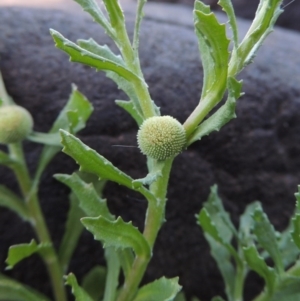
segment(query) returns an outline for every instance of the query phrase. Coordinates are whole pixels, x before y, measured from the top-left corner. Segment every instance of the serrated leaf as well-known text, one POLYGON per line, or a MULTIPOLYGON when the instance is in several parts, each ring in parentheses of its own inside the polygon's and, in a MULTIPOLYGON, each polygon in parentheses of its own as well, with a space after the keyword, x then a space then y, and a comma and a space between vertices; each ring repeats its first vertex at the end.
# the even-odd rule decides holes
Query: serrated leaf
POLYGON ((115 33, 113 29, 110 25, 106 18, 102 12, 100 8, 95 0, 75 0, 83 9, 83 10, 87 12, 91 15, 95 22, 99 23, 105 30, 108 35, 113 39, 115 39, 115 33))
POLYGON ((75 300, 78 301, 94 301, 89 295, 83 288, 79 286, 76 278, 74 274, 70 273, 65 277, 66 281, 66 284, 72 287, 72 292, 75 297, 75 300))
POLYGON ((0 206, 2 206, 7 208, 13 211, 20 216, 23 220, 28 221, 30 220, 30 216, 27 208, 25 204, 22 199, 6 187, 4 185, 0 185, 0 206))
POLYGON ((139 290, 136 296, 133 301, 173 301, 177 294, 181 289, 181 287, 178 283, 179 278, 178 277, 170 279, 168 279, 164 277, 161 278, 151 283, 147 284, 141 288, 139 290))
POLYGON ((230 300, 234 296, 235 282, 234 280, 236 276, 235 269, 232 262, 231 254, 226 247, 211 237, 210 235, 206 234, 205 237, 208 242, 210 246, 210 251, 212 256, 216 262, 219 270, 222 276, 225 286, 226 295, 227 295, 230 300))
POLYGON ((6 269, 12 269, 17 263, 30 256, 38 252, 42 252, 46 249, 49 248, 49 244, 42 244, 44 243, 38 244, 34 241, 36 240, 31 240, 31 242, 27 244, 22 244, 14 245, 9 248, 8 255, 6 262, 8 265, 6 269))
POLYGON ((275 263, 276 269, 279 273, 283 273, 283 264, 281 256, 279 249, 275 230, 273 226, 270 222, 268 218, 261 207, 262 206, 258 206, 255 210, 253 215, 254 225, 253 231, 260 246, 266 250, 269 254, 275 263))
MULTIPOLYGON (((92 105, 84 95, 78 91, 76 86, 72 84, 72 91, 68 101, 64 107, 55 121, 48 134, 57 134, 60 129, 70 130, 71 132, 76 133, 84 127, 86 122, 89 118, 93 110, 92 105), (76 115, 77 124, 73 119, 73 123, 70 119, 70 112, 73 112, 73 118, 75 114, 76 115)), ((61 149, 61 144, 58 146, 54 146, 46 145, 43 149, 39 161, 35 176, 34 177, 34 183, 38 186, 39 179, 46 167, 52 159, 61 149)))
POLYGON ((56 31, 50 28, 50 32, 56 44, 56 47, 62 50, 67 53, 70 57, 70 61, 81 63, 97 69, 98 70, 102 70, 106 71, 108 70, 112 71, 116 73, 127 80, 132 81, 138 81, 142 80, 139 77, 123 66, 96 54, 86 50, 83 48, 65 38, 65 37, 56 31))
POLYGON ((293 230, 291 233, 291 236, 296 246, 300 249, 300 214, 298 213, 292 218, 293 230))
POLYGON ((65 131, 61 130, 62 141, 63 147, 64 145, 63 151, 74 159, 80 166, 80 170, 92 173, 103 179, 107 179, 125 186, 131 189, 137 190, 143 194, 148 200, 156 202, 156 200, 152 194, 144 187, 133 188, 132 183, 133 179, 117 168, 109 161, 95 151, 90 148, 82 142, 77 138, 69 133, 65 131))
POLYGON ((71 193, 69 197, 70 203, 70 207, 68 213, 64 234, 59 248, 58 254, 58 258, 63 271, 66 272, 68 268, 70 260, 74 251, 76 247, 80 236, 83 230, 83 226, 79 220, 85 215, 81 208, 79 208, 79 201, 74 194, 71 193))
POLYGON ((223 11, 227 14, 229 21, 230 26, 232 30, 233 36, 234 47, 237 48, 238 46, 238 30, 236 20, 236 18, 233 6, 231 0, 219 0, 218 4, 222 7, 223 11))
POLYGON ((94 235, 95 239, 103 242, 105 248, 109 247, 113 247, 117 249, 132 248, 137 255, 142 256, 149 258, 151 254, 150 246, 149 245, 139 230, 132 225, 131 222, 127 223, 124 222, 121 217, 114 221, 110 221, 100 216, 101 217, 95 218, 82 218, 81 220, 86 229, 94 235))
POLYGON ((266 262, 264 260, 259 254, 255 246, 253 245, 243 249, 244 253, 245 259, 250 268, 260 275, 265 281, 268 289, 268 292, 271 293, 274 291, 274 288, 276 280, 276 276, 275 272, 273 268, 267 266, 266 262))
MULTIPOLYGON (((195 5, 194 16, 195 28, 198 39, 199 47, 201 55, 204 74, 202 93, 201 97, 203 102, 208 94, 212 93, 215 95, 219 95, 218 101, 220 101, 226 88, 227 73, 229 54, 228 49, 229 45, 229 41, 226 36, 226 28, 224 24, 220 24, 214 14, 208 11, 208 9, 204 7, 199 10, 200 3, 197 1, 195 5)), ((210 104, 211 108, 215 106, 217 98, 215 97, 215 104, 210 104)))
POLYGON ((80 208, 83 210, 81 217, 85 216, 94 217, 102 216, 110 220, 114 220, 114 216, 110 213, 106 203, 106 200, 101 198, 96 191, 94 187, 93 183, 86 183, 79 177, 77 173, 73 173, 72 175, 56 174, 54 177, 58 180, 66 185, 71 189, 78 199, 80 208))
POLYGON ((135 120, 139 127, 142 124, 143 120, 143 118, 137 110, 132 100, 129 101, 117 100, 115 102, 118 106, 122 108, 131 115, 134 120, 135 120))
POLYGON ((82 287, 90 296, 93 300, 99 300, 103 297, 105 286, 106 272, 107 274, 106 268, 101 266, 95 266, 85 275, 82 281, 82 287))
POLYGON ((114 28, 117 30, 121 27, 119 26, 124 26, 125 20, 123 12, 119 4, 119 1, 117 0, 103 0, 103 2, 105 6, 109 16, 110 22, 113 28, 114 28))
POLYGON ((228 78, 228 98, 224 105, 221 106, 215 113, 200 124, 193 133, 188 142, 189 145, 198 140, 201 140, 202 137, 208 135, 214 131, 219 131, 223 126, 236 117, 235 108, 236 110, 236 100, 240 97, 241 93, 242 82, 238 82, 233 78, 228 78))
POLYGON ((280 280, 279 285, 276 286, 276 290, 274 294, 269 300, 272 301, 300 301, 300 277, 286 276, 285 276, 280 280))
POLYGON ((100 46, 96 41, 91 38, 87 40, 79 39, 77 42, 80 47, 90 52, 114 62, 117 64, 122 65, 125 67, 125 64, 121 56, 113 53, 110 48, 106 45, 100 46))
POLYGON ((51 300, 47 297, 31 288, 28 287, 23 284, 20 283, 1 274, 0 275, 0 300, 3 301, 49 301, 51 300))

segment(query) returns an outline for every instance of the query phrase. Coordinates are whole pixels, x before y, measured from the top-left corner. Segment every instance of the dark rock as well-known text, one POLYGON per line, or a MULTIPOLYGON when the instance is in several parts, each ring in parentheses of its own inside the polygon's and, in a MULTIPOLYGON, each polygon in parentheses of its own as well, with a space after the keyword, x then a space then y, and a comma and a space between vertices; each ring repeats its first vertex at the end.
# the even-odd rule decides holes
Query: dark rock
MULTIPOLYGON (((258 198, 277 229, 281 230, 286 226, 294 207, 294 193, 300 180, 299 110, 300 106, 300 45, 299 34, 276 28, 260 50, 254 64, 246 69, 240 77, 244 79, 243 91, 247 93, 239 102, 237 110, 238 117, 218 133, 214 133, 195 144, 176 159, 171 177, 166 217, 167 221, 160 233, 145 281, 165 275, 169 277, 178 276, 188 295, 195 295, 205 301, 224 290, 221 278, 200 229, 196 224, 195 217, 208 195, 210 186, 217 182, 222 198, 235 223, 247 204, 258 198)), ((2 8, 0 12, 0 66, 8 91, 18 104, 30 110, 35 118, 35 131, 47 131, 67 99, 72 81, 92 101, 95 109, 86 129, 78 135, 90 146, 105 156, 120 168, 135 178, 145 175, 145 159, 136 148, 113 147, 112 145, 136 145, 136 125, 121 109, 115 106, 114 101, 125 96, 102 74, 83 66, 69 63, 66 55, 55 48, 49 33, 49 27, 55 28, 71 40, 93 36, 100 44, 111 43, 97 26, 86 16, 68 14, 57 11, 11 8, 2 8)), ((183 122, 198 102, 202 80, 202 74, 196 38, 193 31, 191 9, 178 6, 168 6, 148 5, 149 16, 144 20, 140 52, 143 68, 153 98, 161 108, 162 114, 171 114, 183 122)), ((54 173, 71 173, 77 166, 65 154, 59 154, 51 164, 44 175, 40 192, 41 204, 56 246, 61 239, 68 205, 68 189, 51 178, 54 173)), ((110 182, 104 192, 112 211, 142 228, 146 203, 139 196, 110 182)), ((2 273, 8 248, 11 244, 29 242, 33 235, 29 226, 17 218, 13 213, 0 208, 0 269, 2 273)), ((69 269, 81 278, 95 263, 102 263, 101 248, 97 242, 93 242, 91 235, 85 232, 69 269)), ((7 274, 50 294, 50 287, 41 262, 36 256, 23 262, 7 274)), ((32 171, 41 147, 26 142, 27 157, 32 171)), ((12 175, 5 168, 0 167, 0 181, 16 190, 12 175)), ((259 280, 254 280, 247 285, 247 300, 260 291, 259 280)), ((238 21, 243 31, 250 25, 245 21, 238 21)), ((132 17, 128 16, 129 22, 132 26, 132 17)))

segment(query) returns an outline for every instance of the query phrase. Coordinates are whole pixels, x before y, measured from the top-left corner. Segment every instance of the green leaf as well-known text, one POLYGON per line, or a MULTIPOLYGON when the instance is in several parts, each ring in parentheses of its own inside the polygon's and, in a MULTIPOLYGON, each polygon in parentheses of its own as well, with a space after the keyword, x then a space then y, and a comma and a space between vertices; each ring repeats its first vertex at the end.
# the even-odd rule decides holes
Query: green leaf
POLYGON ((47 145, 56 146, 60 146, 60 137, 59 133, 48 133, 32 132, 26 139, 36 143, 39 143, 47 145))
POLYGON ((236 235, 236 230, 233 224, 232 223, 229 215, 225 210, 222 203, 221 199, 219 198, 216 185, 215 185, 211 187, 211 191, 207 201, 205 202, 203 207, 206 209, 211 221, 216 229, 218 233, 218 236, 222 237, 222 241, 226 243, 231 243, 232 238, 235 233, 236 235))
POLYGON ((283 264, 277 241, 276 233, 273 226, 264 212, 261 206, 257 206, 255 210, 253 215, 254 225, 253 231, 260 246, 266 250, 273 260, 275 264, 276 269, 279 273, 283 273, 283 264))
POLYGON ((274 288, 276 280, 276 275, 274 269, 270 267, 268 267, 264 260, 259 254, 255 246, 253 245, 246 248, 244 248, 244 251, 245 259, 250 268, 260 275, 265 281, 268 289, 268 292, 271 293, 274 291, 274 288))
MULTIPOLYGON (((195 5, 194 16, 195 28, 198 39, 199 46, 204 73, 204 76, 201 100, 206 101, 205 99, 208 94, 219 95, 219 97, 214 97, 215 100, 213 104, 209 104, 210 109, 216 105, 217 101, 220 101, 226 88, 227 74, 229 54, 228 50, 229 42, 226 36, 226 26, 219 23, 215 15, 204 5, 200 2, 196 0, 195 5)), ((208 98, 210 101, 211 97, 208 98)))
POLYGON ((174 300, 175 301, 186 301, 186 300, 185 296, 183 292, 181 292, 178 294, 177 295, 174 300))
POLYGON ((8 255, 6 262, 8 265, 6 269, 12 269, 17 263, 30 256, 38 252, 42 252, 46 249, 49 248, 49 245, 44 243, 38 244, 34 241, 36 240, 30 240, 32 241, 28 244, 22 244, 14 245, 9 248, 8 255))
POLYGON ((82 288, 91 296, 93 300, 99 300, 103 297, 105 286, 106 272, 107 274, 106 268, 101 266, 95 266, 85 275, 82 281, 82 288))
POLYGON ((64 234, 59 248, 58 254, 58 258, 61 266, 64 272, 66 272, 68 268, 70 260, 74 251, 76 247, 80 236, 83 230, 83 227, 79 219, 85 215, 81 208, 79 208, 79 201, 74 194, 71 193, 69 197, 70 203, 70 207, 68 213, 64 234))
POLYGON ((101 198, 96 191, 94 187, 93 183, 87 183, 81 179, 77 173, 73 173, 72 175, 56 174, 54 177, 58 180, 66 185, 71 189, 78 199, 80 208, 85 212, 81 214, 85 216, 94 217, 102 216, 107 219, 112 220, 114 219, 114 216, 110 213, 106 203, 106 200, 101 198))
POLYGON ((105 257, 107 264, 107 276, 105 285, 105 289, 103 301, 108 301, 117 299, 116 298, 116 294, 117 288, 119 284, 120 264, 119 259, 117 253, 115 249, 111 247, 109 247, 105 249, 105 257))
MULTIPOLYGON (((80 130, 85 127, 85 123, 89 118, 93 110, 93 108, 91 104, 84 95, 80 93, 75 85, 72 85, 72 90, 71 94, 67 103, 58 116, 48 134, 58 134, 59 129, 63 129, 71 131, 72 133, 76 133, 80 130)), ((37 187, 42 174, 46 167, 52 159, 61 149, 61 143, 59 146, 55 146, 47 145, 43 148, 39 161, 38 167, 34 178, 34 182, 37 187)))
POLYGON ((144 187, 133 188, 132 183, 133 179, 117 168, 109 161, 95 151, 90 148, 78 139, 69 133, 65 131, 61 130, 62 141, 63 147, 64 145, 63 151, 74 159, 80 166, 80 170, 83 171, 95 174, 100 178, 109 180, 120 184, 140 192, 150 201, 156 202, 156 200, 152 194, 144 187))
POLYGON ((89 295, 83 288, 79 286, 76 278, 74 274, 71 273, 65 277, 66 281, 66 284, 72 287, 72 292, 75 297, 75 300, 78 301, 94 301, 89 295))
POLYGON ((235 283, 234 278, 235 280, 236 276, 235 268, 232 262, 231 253, 227 248, 209 235, 205 233, 205 237, 209 244, 212 257, 213 257, 217 264, 219 270, 222 276, 225 286, 226 295, 227 295, 229 299, 232 299, 234 295, 235 283))
POLYGON ((111 26, 117 30, 121 27, 119 26, 124 26, 125 20, 123 12, 119 4, 119 1, 117 0, 103 0, 103 2, 109 15, 111 26))
POLYGON ((143 120, 143 118, 138 111, 135 106, 132 100, 129 101, 117 100, 115 101, 118 106, 122 108, 131 115, 134 120, 135 120, 139 127, 142 124, 143 120))
POLYGON ((300 214, 298 213, 292 218, 293 230, 291 233, 291 236, 296 246, 300 249, 300 214))
POLYGON ((56 47, 62 50, 67 53, 70 57, 70 61, 74 62, 78 62, 95 68, 98 70, 102 70, 106 71, 109 70, 114 72, 129 81, 142 81, 139 77, 123 66, 96 54, 86 50, 83 48, 65 38, 65 37, 56 31, 50 28, 50 32, 56 44, 56 47))
POLYGON ((0 185, 0 206, 6 207, 7 208, 13 211, 20 216, 23 220, 28 221, 30 220, 30 216, 27 208, 25 204, 22 199, 21 199, 15 194, 6 187, 4 185, 0 185))
POLYGON ((284 276, 281 280, 279 284, 276 288, 276 292, 274 294, 269 300, 272 301, 300 301, 300 277, 284 276))
POLYGON ((227 14, 229 21, 230 26, 232 30, 233 36, 234 47, 237 48, 238 46, 238 31, 235 14, 233 6, 231 0, 219 0, 218 4, 222 7, 223 11, 227 14))
POLYGON ((12 279, 1 274, 0 275, 0 300, 3 301, 51 301, 47 297, 38 292, 33 289, 26 286, 12 279))
POLYGON ((242 81, 238 82, 233 78, 228 78, 228 98, 224 105, 221 106, 215 113, 200 124, 193 133, 188 142, 189 145, 198 140, 201 140, 202 137, 208 135, 214 131, 219 131, 223 126, 236 117, 235 111, 236 107, 236 100, 240 97, 241 93, 242 81))
POLYGON ((110 221, 100 216, 101 217, 95 218, 82 218, 81 220, 86 229, 93 234, 95 239, 103 242, 105 248, 109 247, 122 248, 120 249, 128 248, 132 248, 137 255, 149 258, 151 254, 150 247, 145 239, 138 229, 133 226, 131 222, 127 223, 124 222, 121 217, 114 221, 110 221))
POLYGON ((113 39, 115 39, 115 33, 113 29, 102 12, 100 8, 95 0, 75 0, 83 9, 83 10, 87 12, 91 15, 95 22, 99 23, 105 30, 108 35, 113 39))
POLYGON ((17 164, 19 163, 13 159, 6 153, 0 150, 0 165, 2 165, 12 168, 17 164))
POLYGON ((178 283, 179 278, 178 277, 170 279, 168 279, 164 277, 161 278, 151 283, 147 284, 141 288, 139 290, 136 296, 133 301, 173 301, 177 294, 181 289, 181 287, 178 283))

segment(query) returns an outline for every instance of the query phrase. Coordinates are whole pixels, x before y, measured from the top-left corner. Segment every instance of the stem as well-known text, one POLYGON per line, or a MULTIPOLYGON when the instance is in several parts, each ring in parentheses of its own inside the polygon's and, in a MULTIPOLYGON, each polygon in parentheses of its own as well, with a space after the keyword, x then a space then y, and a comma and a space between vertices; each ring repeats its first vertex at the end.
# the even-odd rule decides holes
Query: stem
POLYGON ((63 281, 63 273, 58 261, 57 255, 54 249, 45 221, 43 214, 40 207, 37 195, 37 190, 32 190, 32 185, 31 180, 25 159, 21 143, 14 144, 10 144, 9 147, 10 156, 19 163, 12 167, 17 179, 27 207, 29 211, 31 223, 40 243, 44 243, 49 246, 41 255, 47 267, 56 301, 66 301, 67 299, 63 281))
POLYGON ((234 301, 242 301, 243 299, 244 280, 245 275, 244 274, 244 266, 241 264, 237 264, 237 270, 235 280, 234 297, 234 301))
MULTIPOLYGON (((155 196, 157 200, 157 203, 148 202, 148 207, 146 217, 144 232, 143 234, 152 250, 158 233, 164 220, 165 207, 166 203, 166 196, 169 179, 169 176, 173 161, 173 158, 166 160, 164 166, 162 170, 162 176, 155 182, 150 186, 150 190, 155 196)), ((118 297, 117 301, 131 301, 133 298, 143 277, 149 262, 151 258, 141 256, 137 256, 134 261, 132 268, 128 276, 118 297)))
POLYGON ((3 78, 1 72, 0 73, 0 98, 3 102, 4 104, 8 105, 13 104, 13 102, 11 98, 7 92, 4 84, 3 78))

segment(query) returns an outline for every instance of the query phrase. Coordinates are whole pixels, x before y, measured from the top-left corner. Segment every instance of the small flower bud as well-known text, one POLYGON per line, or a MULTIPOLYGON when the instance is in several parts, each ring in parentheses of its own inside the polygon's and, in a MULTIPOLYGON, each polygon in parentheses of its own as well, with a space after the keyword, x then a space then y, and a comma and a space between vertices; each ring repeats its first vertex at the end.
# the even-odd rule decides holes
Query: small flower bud
POLYGON ((181 152, 186 142, 186 135, 185 130, 181 123, 174 118, 170 116, 156 116, 147 119, 143 122, 139 130, 137 135, 138 145, 140 149, 143 154, 155 159, 160 160, 164 160, 176 155, 181 152))
POLYGON ((31 115, 25 108, 15 105, 5 105, 0 107, 0 144, 9 144, 19 142, 23 140, 31 133, 33 126, 33 120, 31 115))

